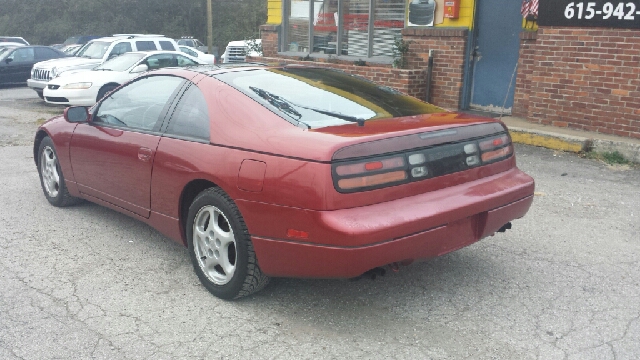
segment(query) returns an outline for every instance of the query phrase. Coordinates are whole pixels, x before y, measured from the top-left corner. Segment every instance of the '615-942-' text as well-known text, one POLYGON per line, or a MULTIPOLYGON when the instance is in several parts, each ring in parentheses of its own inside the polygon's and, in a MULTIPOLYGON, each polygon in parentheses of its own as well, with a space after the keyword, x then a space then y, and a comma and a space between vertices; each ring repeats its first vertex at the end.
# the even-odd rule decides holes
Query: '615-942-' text
POLYGON ((636 15, 640 16, 640 10, 637 10, 636 4, 632 2, 625 2, 615 3, 607 2, 603 4, 601 8, 596 7, 598 3, 592 2, 570 2, 566 7, 564 13, 565 19, 585 19, 587 20, 600 18, 604 20, 615 18, 619 20, 635 20, 636 15))

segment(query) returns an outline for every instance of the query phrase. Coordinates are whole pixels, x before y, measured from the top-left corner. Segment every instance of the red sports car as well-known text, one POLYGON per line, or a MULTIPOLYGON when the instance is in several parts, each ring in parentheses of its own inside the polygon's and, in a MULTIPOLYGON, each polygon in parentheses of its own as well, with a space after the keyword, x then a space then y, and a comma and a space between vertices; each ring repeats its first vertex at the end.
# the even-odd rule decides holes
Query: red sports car
POLYGON ((358 77, 329 69, 293 66, 277 67, 241 66, 161 70, 149 73, 118 88, 90 109, 72 106, 40 127, 35 135, 34 156, 46 198, 54 206, 68 206, 83 198, 142 220, 189 249, 196 275, 210 292, 224 300, 245 296, 263 288, 271 277, 353 278, 380 267, 401 265, 451 252, 511 226, 510 221, 524 216, 533 201, 534 179, 517 169, 513 147, 505 125, 492 119, 451 112, 358 77))

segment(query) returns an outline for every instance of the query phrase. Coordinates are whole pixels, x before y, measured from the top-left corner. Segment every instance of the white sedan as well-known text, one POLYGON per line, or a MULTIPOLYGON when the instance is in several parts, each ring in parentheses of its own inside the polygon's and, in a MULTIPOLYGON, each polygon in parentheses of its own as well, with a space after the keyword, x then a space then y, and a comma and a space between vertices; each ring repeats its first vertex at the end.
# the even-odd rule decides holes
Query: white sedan
POLYGON ((179 46, 180 50, 180 51, 205 62, 209 64, 215 64, 216 62, 215 56, 210 54, 207 54, 192 47, 184 46, 179 46))
POLYGON ((153 51, 151 52, 131 52, 123 54, 100 65, 90 70, 69 71, 49 82, 43 92, 44 99, 47 103, 56 104, 82 106, 92 106, 109 92, 124 83, 147 71, 168 67, 181 67, 207 64, 203 61, 176 51, 153 51))

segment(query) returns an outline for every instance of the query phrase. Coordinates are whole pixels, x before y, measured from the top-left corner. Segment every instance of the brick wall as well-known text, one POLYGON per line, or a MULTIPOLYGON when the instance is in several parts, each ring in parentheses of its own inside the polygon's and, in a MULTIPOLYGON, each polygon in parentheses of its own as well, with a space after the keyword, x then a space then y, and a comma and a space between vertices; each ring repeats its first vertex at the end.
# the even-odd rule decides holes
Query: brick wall
POLYGON ((540 123, 618 135, 627 137, 640 138, 640 30, 614 29, 592 29, 549 27, 541 27, 538 31, 528 101, 528 120, 540 123))
POLYGON ((358 75, 380 84, 385 85, 407 94, 420 98, 424 98, 425 94, 426 78, 424 69, 395 69, 388 67, 364 66, 319 62, 302 61, 280 57, 275 58, 269 57, 263 57, 261 58, 249 58, 248 61, 257 61, 269 64, 293 64, 331 68, 344 71, 350 74, 358 75))
POLYGON ((408 57, 408 67, 412 69, 426 69, 428 64, 429 50, 434 50, 434 65, 432 74, 431 103, 454 110, 460 109, 461 92, 463 91, 464 64, 468 35, 468 29, 442 29, 420 28, 407 28, 402 30, 403 39, 411 42, 408 57))
POLYGON ((260 25, 260 31, 262 42, 263 55, 269 57, 277 56, 278 50, 278 25, 260 25))
POLYGON ((520 46, 518 64, 518 69, 515 88, 514 98, 514 102, 512 110, 512 115, 522 117, 528 117, 529 101, 529 97, 531 90, 531 81, 535 66, 535 49, 537 34, 537 32, 527 31, 523 31, 520 35, 520 46))

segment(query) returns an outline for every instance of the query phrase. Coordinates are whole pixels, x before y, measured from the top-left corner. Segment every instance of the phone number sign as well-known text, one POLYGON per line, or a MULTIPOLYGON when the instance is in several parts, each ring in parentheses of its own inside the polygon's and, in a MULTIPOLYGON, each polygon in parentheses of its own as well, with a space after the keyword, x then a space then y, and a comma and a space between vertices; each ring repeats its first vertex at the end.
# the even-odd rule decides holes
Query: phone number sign
POLYGON ((640 0, 628 1, 578 1, 556 0, 540 0, 539 4, 538 25, 543 26, 593 27, 602 27, 625 28, 640 29, 640 0))

